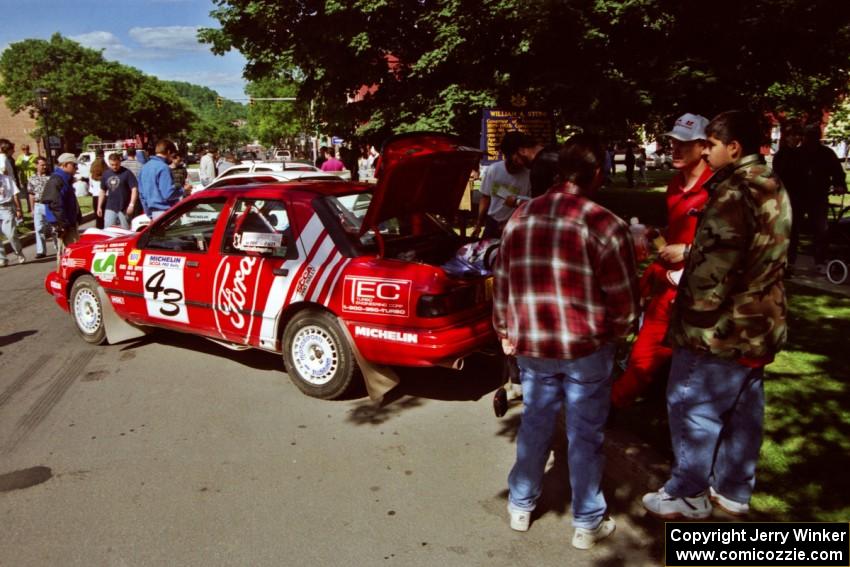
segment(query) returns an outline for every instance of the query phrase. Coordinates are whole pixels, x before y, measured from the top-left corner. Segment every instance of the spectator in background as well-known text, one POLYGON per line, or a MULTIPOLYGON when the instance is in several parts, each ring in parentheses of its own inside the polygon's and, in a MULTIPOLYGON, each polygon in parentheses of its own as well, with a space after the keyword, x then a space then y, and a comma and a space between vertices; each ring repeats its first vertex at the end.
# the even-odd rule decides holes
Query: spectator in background
POLYGON ((217 167, 218 175, 223 173, 238 163, 238 161, 235 156, 232 152, 228 152, 218 161, 217 167))
POLYGON ((482 228, 484 229, 482 238, 499 238, 505 225, 513 212, 522 201, 530 199, 530 174, 524 158, 519 153, 520 147, 527 147, 534 144, 527 135, 517 131, 511 131, 504 134, 500 147, 503 159, 492 164, 486 170, 480 189, 479 207, 477 221, 472 233, 473 238, 478 236, 482 228))
POLYGON ((342 161, 336 158, 335 153, 333 148, 325 148, 325 159, 320 168, 322 171, 331 172, 339 172, 345 170, 345 166, 342 161))
POLYGON ((321 169, 322 165, 327 158, 328 146, 321 146, 319 150, 317 158, 315 164, 316 167, 321 169))
POLYGON ((358 159, 358 176, 360 180, 365 180, 374 178, 374 173, 371 167, 371 161, 369 153, 369 147, 366 143, 360 146, 360 155, 358 159))
POLYGON ((18 200, 20 200, 20 189, 18 186, 18 177, 13 156, 15 145, 9 140, 4 138, 0 138, 0 174, 7 176, 13 184, 16 195, 18 195, 18 200))
POLYGON ((820 142, 821 130, 820 124, 812 124, 805 127, 802 144, 799 149, 799 156, 801 161, 804 196, 800 201, 803 205, 802 212, 808 216, 814 235, 814 259, 818 273, 825 273, 829 242, 828 237, 828 225, 829 197, 830 193, 842 194, 847 192, 845 172, 840 161, 834 152, 820 142))
POLYGON ((45 207, 45 217, 48 223, 57 231, 59 240, 59 250, 57 250, 57 268, 58 268, 64 247, 79 240, 79 232, 78 227, 82 217, 74 190, 72 186, 78 163, 74 155, 69 153, 63 153, 57 159, 57 166, 45 185, 41 200, 45 207))
POLYGON ((636 161, 633 144, 629 142, 626 147, 624 160, 625 168, 625 173, 628 187, 634 187, 634 173, 636 161))
MULTIPOLYGON (((90 167, 89 182, 89 190, 92 202, 92 210, 96 211, 100 193, 102 175, 108 168, 104 159, 104 150, 98 149, 95 153, 95 158, 90 167)), ((102 217, 98 216, 95 220, 96 228, 102 229, 104 225, 102 217)))
POLYGON ((151 157, 142 169, 139 180, 139 197, 145 214, 152 220, 159 217, 184 196, 183 188, 175 188, 169 164, 177 152, 176 145, 170 139, 162 139, 157 142, 155 149, 156 155, 151 157))
POLYGON ((521 373, 524 407, 517 439, 516 462, 508 478, 510 527, 518 531, 528 530, 532 512, 541 494, 541 485, 557 417, 566 403, 568 452, 574 531, 572 546, 586 550, 615 531, 615 521, 607 516, 607 505, 602 490, 604 426, 609 412, 611 377, 616 342, 630 333, 637 318, 637 287, 634 251, 626 223, 590 199, 603 182, 604 149, 592 136, 578 135, 567 141, 559 156, 560 174, 565 183, 553 186, 542 196, 520 205, 505 226, 494 274, 493 324, 506 355, 516 355, 521 373))
POLYGON ((138 180, 143 164, 137 157, 137 150, 133 147, 126 148, 126 159, 122 161, 121 166, 132 172, 138 180))
POLYGON ((126 230, 130 230, 130 222, 136 209, 138 197, 138 182, 132 172, 121 165, 121 154, 114 153, 109 156, 110 169, 103 173, 97 209, 97 216, 102 217, 105 228, 117 225, 126 230))
POLYGON ((218 156, 217 148, 210 146, 206 150, 200 158, 199 170, 200 181, 204 187, 208 186, 217 176, 216 163, 218 156))
POLYGON ((638 182, 639 186, 641 184, 648 186, 648 180, 646 175, 647 165, 647 156, 645 147, 640 147, 636 156, 636 163, 638 170, 639 177, 638 182))
MULTIPOLYGON (((26 259, 23 253, 21 244, 16 233, 17 224, 23 219, 17 185, 12 176, 4 172, 10 169, 0 170, 0 230, 9 242, 18 259, 18 263, 24 263, 26 259)), ((5 252, 5 245, 0 242, 0 267, 6 267, 8 263, 5 252)), ((4 139, 0 144, 0 150, 3 146, 4 139)))
POLYGON ((35 159, 35 172, 29 176, 27 183, 27 189, 29 198, 32 205, 34 229, 36 241, 36 253, 35 258, 38 259, 45 257, 46 253, 46 246, 44 233, 47 223, 45 215, 45 206, 42 202, 42 196, 47 182, 49 178, 47 170, 48 166, 46 158, 40 156, 35 159))
POLYGON ((36 165, 36 156, 30 152, 30 146, 24 143, 21 147, 21 153, 18 157, 15 162, 18 178, 18 185, 20 189, 20 198, 22 203, 27 202, 29 211, 34 212, 33 203, 29 200, 29 196, 27 191, 28 183, 28 178, 35 173, 36 165))
POLYGON ((170 165, 173 182, 175 189, 183 189, 188 195, 191 191, 192 187, 188 180, 188 170, 184 162, 183 156, 179 153, 174 156, 170 165))
POLYGON ((340 147, 340 157, 345 169, 349 171, 351 175, 351 181, 359 181, 358 155, 356 149, 348 144, 340 147))

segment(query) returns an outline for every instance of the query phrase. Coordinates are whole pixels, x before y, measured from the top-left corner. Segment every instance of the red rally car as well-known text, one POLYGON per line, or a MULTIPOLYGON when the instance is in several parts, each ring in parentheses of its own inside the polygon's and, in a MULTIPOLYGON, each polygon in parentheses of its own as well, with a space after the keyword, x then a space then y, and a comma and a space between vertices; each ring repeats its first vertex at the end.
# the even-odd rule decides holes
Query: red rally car
POLYGON ((339 397, 361 376, 388 371, 387 366, 461 366, 463 358, 495 340, 491 325, 491 282, 489 278, 452 276, 439 266, 452 258, 463 242, 441 219, 455 213, 471 172, 481 158, 479 150, 463 146, 458 139, 444 134, 416 133, 393 137, 384 145, 378 185, 321 180, 241 186, 200 192, 181 201, 141 232, 90 229, 63 253, 58 271, 49 274, 44 285, 62 309, 69 311, 81 336, 90 343, 118 342, 139 336, 154 326, 201 335, 236 349, 256 348, 282 353, 286 371, 297 386, 308 395, 329 399, 339 397))

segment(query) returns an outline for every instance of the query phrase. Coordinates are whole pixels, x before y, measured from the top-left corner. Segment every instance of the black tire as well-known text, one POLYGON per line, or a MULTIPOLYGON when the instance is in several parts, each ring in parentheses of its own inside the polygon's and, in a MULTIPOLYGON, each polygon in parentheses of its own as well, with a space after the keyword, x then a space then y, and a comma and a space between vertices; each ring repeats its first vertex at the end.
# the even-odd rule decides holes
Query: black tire
POLYGON ((359 373, 352 351, 334 315, 327 312, 315 310, 305 310, 298 313, 290 320, 283 333, 283 358, 286 371, 293 383, 304 393, 312 397, 330 400, 343 396, 351 387, 359 373))
POLYGON ((99 345, 106 341, 104 318, 104 311, 97 290, 99 286, 96 280, 91 275, 85 275, 78 278, 73 284, 69 299, 70 313, 80 336, 88 343, 99 345))

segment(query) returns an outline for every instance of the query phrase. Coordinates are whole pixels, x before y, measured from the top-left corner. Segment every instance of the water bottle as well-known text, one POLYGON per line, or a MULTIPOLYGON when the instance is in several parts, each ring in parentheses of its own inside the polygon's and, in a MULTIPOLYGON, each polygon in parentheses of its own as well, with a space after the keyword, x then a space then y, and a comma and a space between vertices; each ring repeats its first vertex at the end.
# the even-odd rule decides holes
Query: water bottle
POLYGON ((646 236, 647 232, 646 226, 640 223, 638 217, 631 217, 629 228, 632 235, 635 250, 636 260, 638 262, 644 261, 648 256, 648 245, 646 236))

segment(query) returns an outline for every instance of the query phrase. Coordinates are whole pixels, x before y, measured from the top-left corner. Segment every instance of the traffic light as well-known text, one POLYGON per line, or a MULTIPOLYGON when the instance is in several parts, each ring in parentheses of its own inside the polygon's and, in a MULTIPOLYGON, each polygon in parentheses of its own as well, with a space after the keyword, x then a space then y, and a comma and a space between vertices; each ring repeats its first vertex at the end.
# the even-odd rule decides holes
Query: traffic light
POLYGON ((249 97, 248 101, 248 105, 251 106, 255 105, 254 104, 254 100, 253 97, 249 97))
POLYGON ((216 102, 216 107, 218 108, 222 108, 223 102, 223 101, 222 97, 217 97, 216 102))

